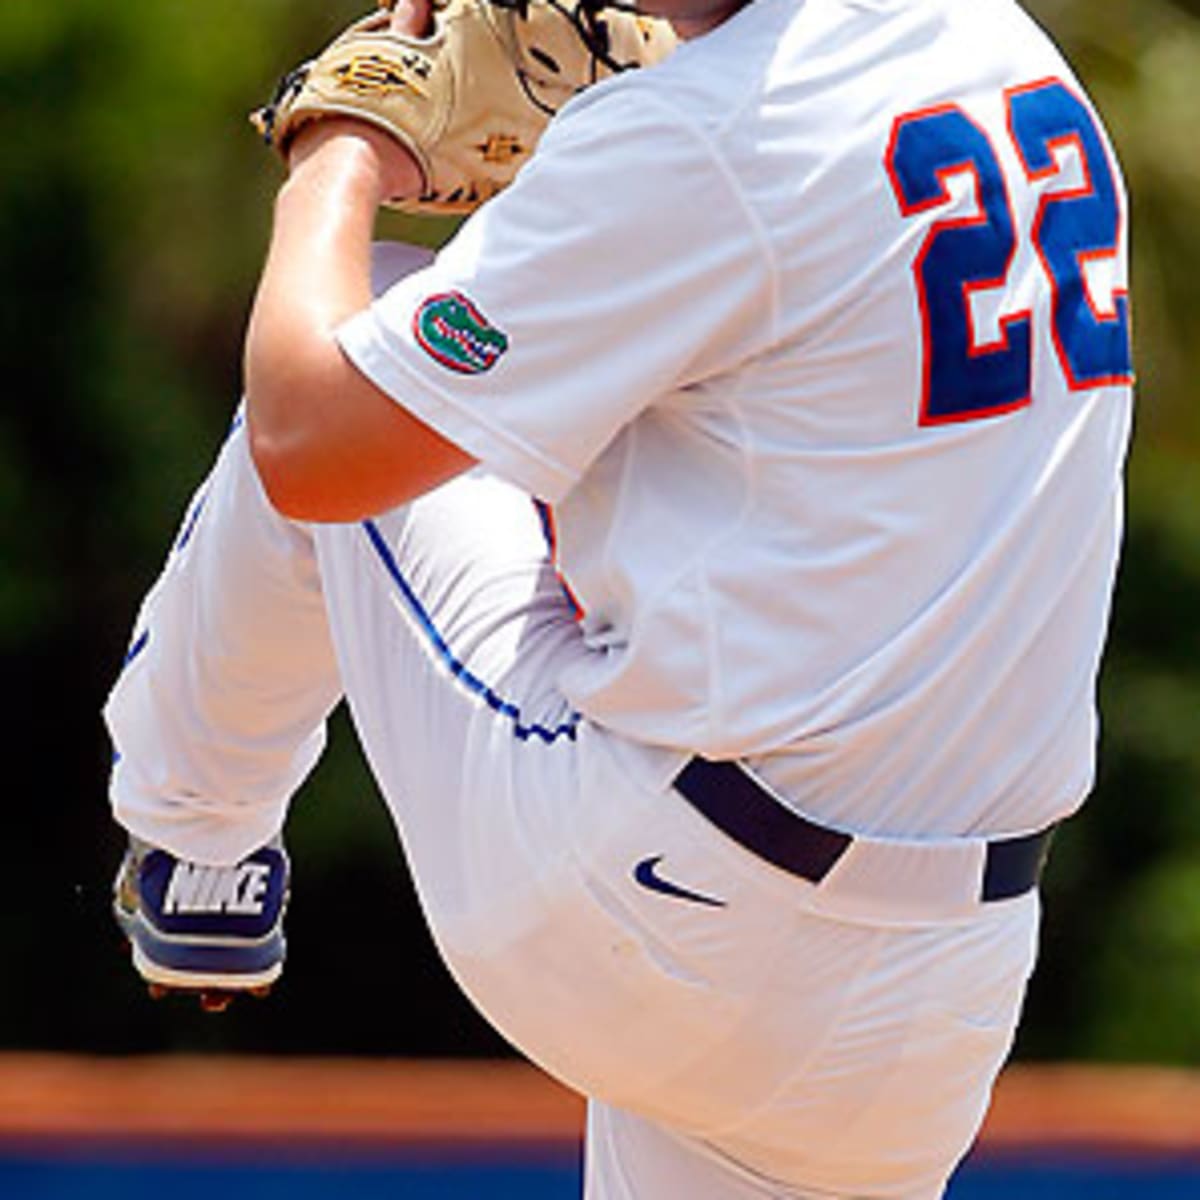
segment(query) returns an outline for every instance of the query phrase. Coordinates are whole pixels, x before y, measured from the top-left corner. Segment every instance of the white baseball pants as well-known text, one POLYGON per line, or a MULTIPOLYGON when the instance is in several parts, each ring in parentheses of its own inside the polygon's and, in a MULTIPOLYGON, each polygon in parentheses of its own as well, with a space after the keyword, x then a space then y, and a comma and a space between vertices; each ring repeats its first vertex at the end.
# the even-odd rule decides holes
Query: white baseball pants
POLYGON ((955 849, 905 860, 903 843, 815 886, 766 864, 719 832, 669 788, 686 755, 619 740, 573 713, 555 684, 563 664, 587 653, 553 569, 531 500, 480 472, 462 478, 406 507, 360 525, 307 527, 281 518, 263 496, 240 425, 234 428, 138 618, 130 655, 105 709, 117 754, 110 791, 117 819, 138 835, 189 859, 231 863, 279 831, 291 796, 321 753, 326 715, 343 693, 400 835, 430 927, 451 971, 486 1016, 533 1061, 591 1098, 586 1157, 586 1200, 756 1200, 767 1197, 934 1199, 975 1135, 1012 1036, 1035 955, 1038 897, 963 906, 955 849), (719 905, 668 895, 638 883, 635 867, 655 857, 661 875, 719 905))

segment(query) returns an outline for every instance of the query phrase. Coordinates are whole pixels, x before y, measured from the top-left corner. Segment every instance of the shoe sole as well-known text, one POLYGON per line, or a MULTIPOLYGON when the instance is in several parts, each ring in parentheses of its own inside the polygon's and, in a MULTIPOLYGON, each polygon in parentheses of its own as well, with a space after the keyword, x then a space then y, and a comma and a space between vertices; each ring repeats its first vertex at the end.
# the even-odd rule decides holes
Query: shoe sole
POLYGON ((219 973, 212 972, 204 973, 174 969, 161 964, 148 957, 137 942, 132 942, 132 963, 144 980, 170 988, 197 991, 212 989, 225 989, 233 991, 244 991, 252 988, 269 986, 280 978, 283 966, 282 960, 266 970, 255 972, 219 973))
POLYGON ((282 974, 285 944, 282 933, 277 930, 259 941, 216 943, 210 938, 190 940, 166 937, 149 924, 141 913, 131 912, 114 904, 114 913, 131 946, 134 967, 147 982, 177 989, 197 990, 218 989, 245 990, 272 985, 282 974))

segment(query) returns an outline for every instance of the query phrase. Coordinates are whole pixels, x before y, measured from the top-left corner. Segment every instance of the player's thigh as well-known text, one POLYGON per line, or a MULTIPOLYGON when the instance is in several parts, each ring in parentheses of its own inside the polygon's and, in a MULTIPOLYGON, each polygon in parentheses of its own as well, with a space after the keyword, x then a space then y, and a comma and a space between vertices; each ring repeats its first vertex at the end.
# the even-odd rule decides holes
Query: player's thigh
POLYGON ((404 508, 359 525, 325 528, 317 534, 318 555, 342 680, 359 735, 403 840, 426 907, 443 914, 482 903, 524 870, 526 852, 505 852, 503 842, 513 834, 513 806, 521 804, 525 816, 541 803, 549 821, 572 774, 572 747, 579 721, 556 684, 562 666, 587 652, 552 563, 538 514, 527 495, 479 473, 457 479, 404 508))
MULTIPOLYGON (((761 879, 775 870, 746 855, 733 855, 720 834, 667 787, 637 776, 611 752, 611 737, 585 723, 554 776, 535 759, 517 758, 510 791, 493 791, 477 816, 495 856, 511 855, 521 867, 489 901, 440 918, 446 954, 458 978, 492 1022, 529 1056, 579 1091, 691 1134, 727 1128, 758 1108, 825 1043, 877 948, 879 932, 815 918, 791 898, 781 906, 761 879), (648 863, 674 881, 680 891, 648 885, 648 863)), ((493 870, 481 854, 474 869, 482 878, 493 870)))

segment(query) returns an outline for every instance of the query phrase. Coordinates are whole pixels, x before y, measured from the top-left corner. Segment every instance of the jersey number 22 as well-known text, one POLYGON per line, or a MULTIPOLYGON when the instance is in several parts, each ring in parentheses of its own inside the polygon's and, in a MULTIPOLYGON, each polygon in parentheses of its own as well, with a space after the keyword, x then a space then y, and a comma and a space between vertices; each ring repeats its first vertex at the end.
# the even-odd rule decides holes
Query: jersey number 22
MULTIPOLYGON (((900 116, 894 123, 885 163, 903 216, 910 217, 953 205, 951 178, 966 176, 973 187, 975 212, 933 221, 913 265, 924 337, 924 380, 920 424, 931 425, 977 419, 1012 411, 1030 403, 1032 368, 1032 313, 1028 310, 1001 317, 998 337, 986 341, 976 330, 974 294, 1004 287, 1019 246, 1008 182, 989 136, 957 105, 949 104, 900 116)), ((1076 391, 1132 381, 1128 295, 1109 284, 1106 297, 1088 279, 1092 268, 1098 281, 1117 256, 1123 216, 1116 178, 1102 137, 1089 107, 1061 81, 1052 78, 1005 92, 1008 131, 1029 184, 1051 181, 1036 210, 1029 235, 1051 285, 1050 319, 1052 340, 1069 389, 1076 391), (1083 183, 1053 182, 1065 172, 1065 150, 1074 146, 1083 183)))

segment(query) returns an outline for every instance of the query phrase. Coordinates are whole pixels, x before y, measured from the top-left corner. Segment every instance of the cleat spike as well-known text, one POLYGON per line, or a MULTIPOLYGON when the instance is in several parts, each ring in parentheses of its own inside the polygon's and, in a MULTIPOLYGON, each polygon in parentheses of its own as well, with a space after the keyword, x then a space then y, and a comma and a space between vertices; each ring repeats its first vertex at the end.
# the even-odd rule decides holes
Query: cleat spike
POLYGON ((257 999, 265 999, 270 995, 272 988, 271 983, 259 986, 248 989, 250 995, 257 999))
POLYGON ((228 1009, 234 998, 232 993, 227 991, 203 991, 199 993, 200 1008, 207 1013, 220 1013, 228 1009))
POLYGON ((161 1000, 168 995, 169 990, 165 985, 157 983, 147 983, 147 991, 150 998, 155 1001, 161 1000))

